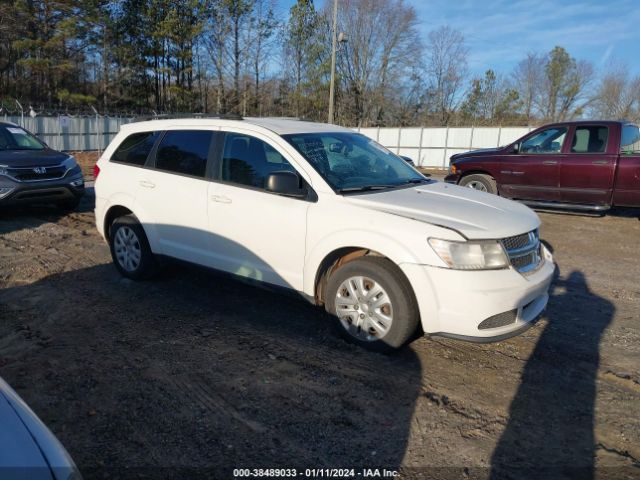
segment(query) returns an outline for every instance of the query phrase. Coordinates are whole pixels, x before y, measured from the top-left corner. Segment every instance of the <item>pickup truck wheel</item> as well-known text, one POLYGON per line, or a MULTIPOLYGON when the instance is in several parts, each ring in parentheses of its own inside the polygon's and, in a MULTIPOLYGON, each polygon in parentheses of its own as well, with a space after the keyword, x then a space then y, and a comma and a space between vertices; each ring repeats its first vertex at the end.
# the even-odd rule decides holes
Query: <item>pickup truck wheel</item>
POLYGON ((497 187, 496 183, 494 179, 488 175, 480 174, 472 174, 464 177, 460 180, 459 185, 493 194, 497 194, 497 187))
POLYGON ((121 274, 126 277, 135 280, 141 280, 149 278, 155 274, 157 270, 157 262, 153 253, 150 248, 144 229, 133 215, 126 215, 115 219, 110 229, 109 240, 110 248, 113 261, 116 267, 121 274))
POLYGON ((336 318, 336 325, 340 334, 349 341, 371 350, 382 352, 389 352, 400 348, 411 338, 417 328, 419 317, 418 309, 409 283, 399 269, 387 259, 376 257, 362 257, 346 264, 334 272, 329 279, 327 284, 325 309, 336 318))

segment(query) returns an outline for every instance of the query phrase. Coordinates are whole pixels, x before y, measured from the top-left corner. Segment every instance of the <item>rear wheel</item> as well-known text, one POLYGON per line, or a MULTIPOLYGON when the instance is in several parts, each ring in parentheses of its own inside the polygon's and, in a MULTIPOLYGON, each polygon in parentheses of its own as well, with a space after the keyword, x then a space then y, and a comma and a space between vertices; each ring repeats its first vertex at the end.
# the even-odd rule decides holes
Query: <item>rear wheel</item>
POLYGON ((327 297, 325 307, 328 312, 336 317, 336 324, 340 334, 349 341, 371 350, 387 352, 400 348, 409 340, 417 329, 419 314, 410 284, 399 269, 389 260, 378 257, 363 257, 346 264, 334 272, 328 280, 326 293, 327 297))
POLYGON ((460 180, 459 184, 463 186, 477 190, 482 191, 493 194, 497 194, 497 186, 495 180, 491 176, 483 174, 472 174, 464 177, 460 180))
POLYGON ((126 215, 115 219, 110 228, 109 237, 110 248, 113 261, 116 267, 121 274, 126 277, 135 280, 140 280, 149 278, 155 274, 157 270, 157 262, 153 253, 150 248, 144 229, 133 215, 126 215))

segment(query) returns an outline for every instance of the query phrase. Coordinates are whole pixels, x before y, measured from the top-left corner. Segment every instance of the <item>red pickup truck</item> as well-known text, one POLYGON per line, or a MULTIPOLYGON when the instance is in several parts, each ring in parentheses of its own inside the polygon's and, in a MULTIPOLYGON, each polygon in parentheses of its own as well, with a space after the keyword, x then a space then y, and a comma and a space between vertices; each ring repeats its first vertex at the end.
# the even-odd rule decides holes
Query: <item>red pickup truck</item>
POLYGON ((453 155, 450 160, 449 174, 444 181, 523 201, 531 206, 544 208, 551 207, 603 211, 615 206, 640 207, 640 130, 638 126, 627 122, 603 121, 576 121, 545 125, 504 147, 479 150, 453 155))

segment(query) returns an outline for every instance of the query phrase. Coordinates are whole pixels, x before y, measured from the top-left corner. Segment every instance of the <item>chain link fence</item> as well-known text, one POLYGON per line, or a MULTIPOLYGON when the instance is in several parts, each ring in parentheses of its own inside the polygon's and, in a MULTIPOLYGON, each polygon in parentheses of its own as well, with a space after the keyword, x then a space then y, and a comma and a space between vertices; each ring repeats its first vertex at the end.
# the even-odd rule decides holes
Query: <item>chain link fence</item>
POLYGON ((33 133, 54 149, 64 151, 102 151, 119 131, 121 125, 132 121, 133 117, 85 116, 72 116, 68 115, 46 116, 2 115, 0 120, 17 124, 33 133))

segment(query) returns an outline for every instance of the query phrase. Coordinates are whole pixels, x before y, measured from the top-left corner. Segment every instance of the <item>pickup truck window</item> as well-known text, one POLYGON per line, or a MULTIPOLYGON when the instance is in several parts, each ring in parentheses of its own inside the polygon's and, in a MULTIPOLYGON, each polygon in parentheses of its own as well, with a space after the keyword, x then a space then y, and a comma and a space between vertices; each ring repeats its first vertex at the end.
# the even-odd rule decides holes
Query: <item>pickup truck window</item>
POLYGON ((553 127, 544 130, 523 141, 520 149, 521 153, 526 153, 549 154, 560 153, 564 141, 567 133, 567 127, 553 127))
POLYGON ((628 154, 636 153, 640 153, 640 128, 635 125, 629 124, 623 126, 622 133, 622 137, 621 141, 620 152, 628 154))
POLYGON ((604 126, 580 126, 576 128, 572 142, 571 151, 573 153, 601 153, 605 152, 608 138, 608 128, 604 126))

